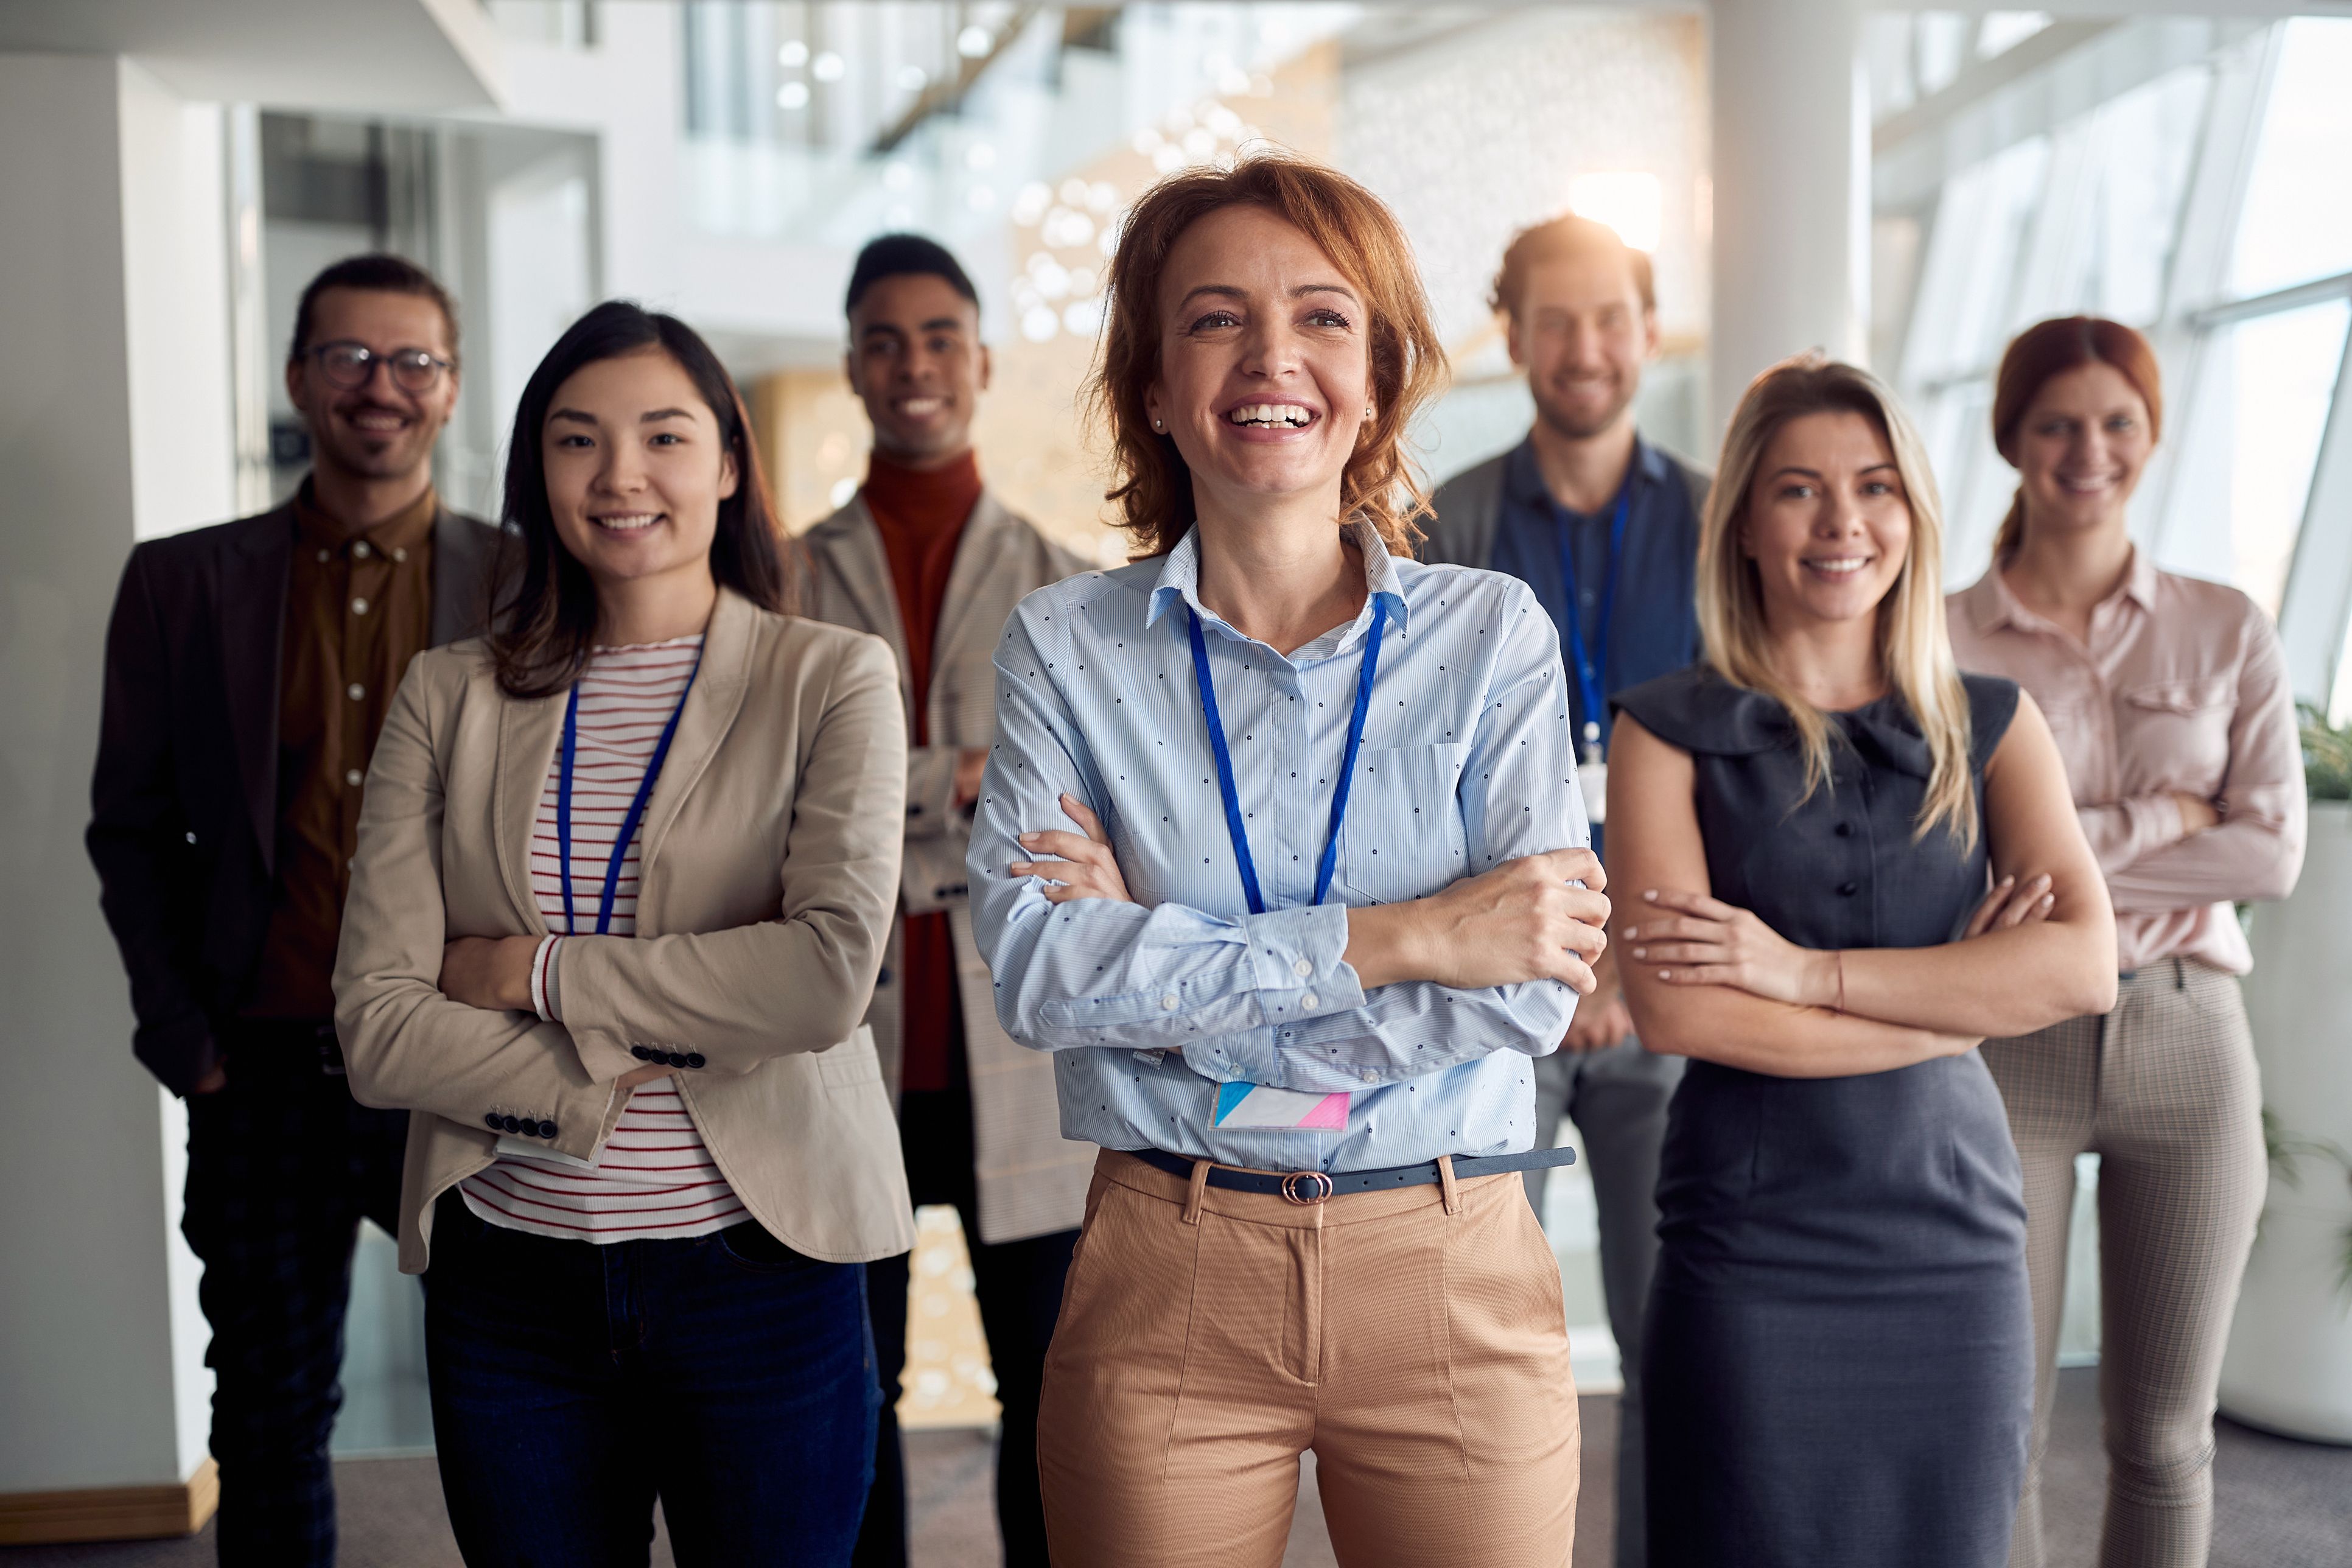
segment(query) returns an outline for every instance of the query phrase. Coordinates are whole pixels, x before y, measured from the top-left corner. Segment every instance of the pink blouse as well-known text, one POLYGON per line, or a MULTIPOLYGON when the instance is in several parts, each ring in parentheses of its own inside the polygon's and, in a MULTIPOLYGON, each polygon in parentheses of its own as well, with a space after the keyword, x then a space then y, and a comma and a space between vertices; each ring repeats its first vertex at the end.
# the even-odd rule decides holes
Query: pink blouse
POLYGON ((1995 570, 1947 601, 1950 636, 1960 668, 2017 680, 2044 710, 2066 766, 2084 834, 2106 878, 2116 914, 2120 967, 2126 972, 2176 955, 2241 974, 2251 968, 2251 954, 2231 902, 2285 898, 2299 874, 2305 836, 2306 799, 2295 713, 2279 639, 2266 614, 2236 589, 2158 570, 2137 550, 2122 585, 2092 612, 2087 644, 2021 605, 1995 570), (2188 837, 2174 791, 2217 801, 2221 824, 2188 837))

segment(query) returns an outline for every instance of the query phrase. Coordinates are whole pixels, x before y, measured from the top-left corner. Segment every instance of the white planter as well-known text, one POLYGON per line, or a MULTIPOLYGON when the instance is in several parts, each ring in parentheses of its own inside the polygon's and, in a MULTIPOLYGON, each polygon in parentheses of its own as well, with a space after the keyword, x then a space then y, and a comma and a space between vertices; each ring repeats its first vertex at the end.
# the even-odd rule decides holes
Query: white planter
MULTIPOLYGON (((2346 1227, 2352 1225, 2352 1191, 2341 1168, 2322 1157, 2303 1159, 2300 1191, 2273 1178, 2262 1233, 2245 1275, 2222 1369, 2219 1402, 2231 1417, 2295 1437, 2352 1445, 2352 1297, 2340 1286, 2346 1227)), ((2253 968, 2245 990, 2266 1103, 2289 1132, 2352 1150, 2352 804, 2313 803, 2307 854, 2295 892, 2284 903, 2257 906, 2252 925, 2253 968)))

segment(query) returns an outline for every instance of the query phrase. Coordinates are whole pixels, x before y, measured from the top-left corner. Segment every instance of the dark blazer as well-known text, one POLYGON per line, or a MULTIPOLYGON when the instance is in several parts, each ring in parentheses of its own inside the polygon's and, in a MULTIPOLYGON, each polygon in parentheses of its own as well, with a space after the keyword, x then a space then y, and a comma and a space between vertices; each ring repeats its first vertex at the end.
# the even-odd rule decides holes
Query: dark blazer
MULTIPOLYGON (((129 556, 108 632, 100 735, 86 844, 100 878, 102 910, 122 952, 137 1022, 133 1051, 167 1088, 184 1095, 220 1058, 215 1028, 243 1000, 260 954, 274 900, 281 637, 296 523, 290 503, 268 513, 138 544, 129 556)), ((431 643, 436 646, 479 633, 487 624, 496 529, 443 508, 435 517, 431 643)))

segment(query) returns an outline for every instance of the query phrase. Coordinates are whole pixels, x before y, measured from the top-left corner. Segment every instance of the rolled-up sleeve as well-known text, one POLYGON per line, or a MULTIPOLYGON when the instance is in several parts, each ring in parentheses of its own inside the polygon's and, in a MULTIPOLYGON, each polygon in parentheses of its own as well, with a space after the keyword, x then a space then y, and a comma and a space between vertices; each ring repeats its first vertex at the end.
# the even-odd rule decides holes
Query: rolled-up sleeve
MULTIPOLYGON (((1038 1049, 1181 1050, 1187 1065, 1206 1078, 1303 1089, 1341 1090, 1415 1078, 1504 1049, 1540 1055, 1555 1047, 1571 1013, 1574 994, 1554 981, 1464 992, 1416 981, 1366 991, 1347 962, 1348 912, 1337 903, 1225 917, 1180 904, 1045 900, 1040 879, 1011 876, 1021 831, 1065 823, 1058 797, 1066 792, 1097 812, 1118 851, 1131 826, 1116 820, 1080 721, 1052 673, 1068 665, 1058 621, 1016 612, 998 652, 998 731, 976 816, 970 862, 975 934, 994 974, 999 1017, 1012 1037, 1038 1049)), ((1554 633, 1524 590, 1511 598, 1485 672, 1486 694, 1458 787, 1470 873, 1528 854, 1589 843, 1554 633)))

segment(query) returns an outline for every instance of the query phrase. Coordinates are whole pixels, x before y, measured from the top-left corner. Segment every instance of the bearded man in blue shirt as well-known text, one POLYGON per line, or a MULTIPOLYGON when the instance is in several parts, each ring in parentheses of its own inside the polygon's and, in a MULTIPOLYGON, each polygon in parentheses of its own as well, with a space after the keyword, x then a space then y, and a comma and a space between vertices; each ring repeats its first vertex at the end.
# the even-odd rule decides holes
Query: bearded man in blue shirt
MULTIPOLYGON (((1611 694, 1695 662, 1699 654, 1694 579, 1700 515, 1710 478, 1640 437, 1633 408, 1644 364, 1657 353, 1659 336, 1651 261, 1605 226, 1571 215, 1521 231, 1507 249, 1489 301, 1507 319, 1512 363, 1526 372, 1538 416, 1525 441, 1442 485, 1421 552, 1424 561, 1491 568, 1526 582, 1556 624, 1568 672, 1580 782, 1604 863, 1605 764, 1611 694)), ((1616 1508, 1618 1568, 1638 1568, 1646 1561, 1640 1368, 1642 1322, 1657 1248, 1654 1192, 1668 1103, 1681 1075, 1682 1058, 1647 1054, 1635 1038, 1618 986, 1612 952, 1594 965, 1599 989, 1578 1008, 1559 1052, 1536 1058, 1538 1148, 1553 1142, 1563 1114, 1577 1122, 1597 1193, 1604 1296, 1622 1368, 1616 1508)), ((1548 1170, 1527 1172, 1528 1196, 1540 1215, 1548 1170)))

